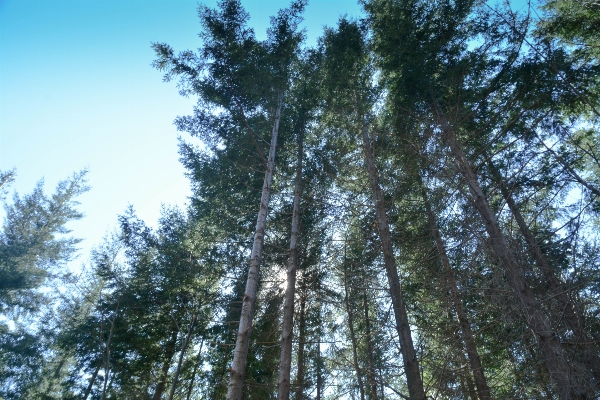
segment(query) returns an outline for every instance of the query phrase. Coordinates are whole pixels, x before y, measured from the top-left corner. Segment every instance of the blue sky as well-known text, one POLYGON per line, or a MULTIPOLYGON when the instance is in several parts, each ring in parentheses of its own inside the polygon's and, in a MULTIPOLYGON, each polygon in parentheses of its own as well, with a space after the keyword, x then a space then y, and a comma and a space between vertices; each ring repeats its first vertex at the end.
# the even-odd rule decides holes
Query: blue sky
MULTIPOLYGON (((84 168, 88 168, 91 191, 80 198, 84 219, 69 225, 76 237, 84 238, 81 260, 85 261, 90 248, 100 242, 105 234, 116 227, 117 217, 131 203, 140 217, 152 225, 157 221, 162 203, 183 206, 190 191, 176 152, 178 132, 171 123, 176 116, 189 114, 196 100, 179 96, 174 83, 162 83, 162 73, 150 67, 154 55, 150 47, 152 42, 166 42, 176 50, 197 49, 199 45, 198 1, 173 0, 0 0, 0 171, 17 167, 17 179, 12 188, 23 194, 31 191, 39 179, 44 178, 47 192, 52 192, 59 181, 84 168)), ((333 26, 341 14, 360 15, 360 8, 354 0, 314 0, 307 6, 304 25, 307 30, 309 43, 314 43, 324 25, 333 26)), ((252 16, 250 22, 259 38, 264 37, 270 16, 288 5, 288 1, 241 1, 252 16)), ((212 7, 217 3, 212 0, 202 3, 212 7)))

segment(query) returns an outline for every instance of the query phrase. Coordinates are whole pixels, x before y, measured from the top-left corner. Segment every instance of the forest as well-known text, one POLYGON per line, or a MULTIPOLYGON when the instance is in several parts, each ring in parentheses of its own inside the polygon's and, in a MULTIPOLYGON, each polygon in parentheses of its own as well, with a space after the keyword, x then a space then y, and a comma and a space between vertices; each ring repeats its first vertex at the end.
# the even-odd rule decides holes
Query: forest
POLYGON ((361 0, 365 18, 340 17, 335 27, 325 27, 315 47, 306 45, 301 23, 307 0, 292 0, 287 9, 275 10, 265 40, 257 39, 241 0, 221 0, 216 9, 198 6, 201 29, 196 52, 154 42, 156 78, 176 82, 181 95, 198 99, 195 107, 174 120, 181 135, 179 153, 193 192, 186 209, 164 206, 156 229, 136 216, 133 206, 118 217, 118 230, 95 247, 80 274, 68 272, 79 244, 65 225, 82 217, 77 198, 89 189, 85 171, 73 174, 48 195, 40 183, 32 192, 7 200, 15 170, 0 173, 0 195, 7 211, 0 233, 0 399, 226 399, 230 400, 381 399, 587 399, 600 399, 600 2, 593 0, 544 0, 518 9, 509 1, 496 3, 477 0, 361 0))

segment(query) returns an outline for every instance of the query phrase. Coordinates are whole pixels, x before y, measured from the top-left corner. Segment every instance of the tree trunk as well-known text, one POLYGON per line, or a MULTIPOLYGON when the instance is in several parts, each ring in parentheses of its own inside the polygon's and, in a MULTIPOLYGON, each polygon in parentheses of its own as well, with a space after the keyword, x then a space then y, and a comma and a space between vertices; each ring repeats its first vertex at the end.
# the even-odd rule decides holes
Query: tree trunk
POLYGON ((316 372, 317 374, 316 379, 317 383, 315 400, 320 400, 323 393, 323 362, 321 352, 322 323, 322 305, 320 297, 321 295, 321 281, 317 276, 316 281, 316 300, 318 308, 317 327, 317 341, 316 358, 315 362, 316 366, 316 372))
POLYGON ((242 396, 246 362, 247 358, 258 287, 260 262, 261 263, 267 215, 274 164, 282 103, 282 96, 280 92, 273 128, 268 158, 256 227, 245 293, 242 300, 242 308, 233 361, 230 370, 231 376, 226 400, 241 400, 242 396))
POLYGON ((200 362, 202 349, 204 341, 203 337, 200 344, 200 347, 198 353, 198 360, 196 361, 192 375, 192 377, 188 386, 187 394, 186 396, 186 400, 190 400, 196 375, 197 373, 198 366, 200 362))
POLYGON ((291 233, 288 265, 287 274, 287 284, 285 298, 283 317, 279 375, 278 382, 278 400, 288 400, 290 393, 290 378, 292 349, 293 327, 294 304, 295 296, 296 274, 298 262, 298 251, 297 247, 300 227, 300 206, 302 187, 303 140, 303 126, 300 131, 298 142, 298 154, 295 183, 291 233))
POLYGON ((88 397, 93 387, 94 381, 95 381, 100 369, 101 369, 101 364, 99 364, 96 368, 90 380, 83 397, 83 400, 87 400, 88 397))
POLYGON ((469 320, 464 309, 461 297, 456 280, 454 276, 446 250, 445 245, 440 234, 435 215, 432 210, 423 182, 421 180, 422 194, 425 205, 431 232, 437 249, 438 256, 442 265, 446 281, 461 329, 461 338, 464 343, 480 400, 491 400, 490 390, 486 380, 481 362, 475 342, 474 337, 469 320))
POLYGON ((369 365, 369 369, 368 373, 371 395, 371 399, 374 400, 378 399, 377 392, 377 383, 375 377, 376 376, 373 355, 372 341, 371 334, 369 312, 369 306, 367 297, 366 293, 363 293, 363 303, 365 318, 365 328, 368 359, 369 365))
POLYGON ((561 317, 565 322, 568 328, 573 331, 577 341, 575 344, 583 348, 585 356, 585 361, 588 365, 596 379, 600 381, 600 360, 598 356, 598 350, 583 328, 576 312, 572 301, 569 297, 563 286, 562 282, 558 279, 543 253, 533 233, 528 226, 504 181, 500 173, 493 163, 490 158, 488 165, 494 179, 498 184, 502 195, 518 225, 523 236, 527 241, 529 249, 535 260, 537 265, 549 287, 553 295, 557 300, 562 310, 561 317))
POLYGON ((300 311, 298 319, 299 319, 299 333, 298 350, 297 361, 296 392, 296 400, 303 400, 304 394, 304 378, 305 360, 304 353, 306 337, 306 324, 305 317, 306 297, 304 280, 302 281, 301 288, 302 288, 302 292, 300 296, 300 311))
POLYGON ((320 347, 321 343, 321 333, 319 329, 317 340, 317 355, 316 360, 317 380, 316 395, 315 400, 321 400, 322 391, 323 387, 322 370, 322 360, 320 347))
POLYGON ((380 239, 382 243, 385 267, 391 295, 396 324, 396 328, 399 335, 400 346, 403 357, 403 362, 410 396, 411 400, 425 400, 425 393, 419 369, 419 365, 413 343, 405 305, 392 247, 392 243, 382 190, 379 185, 378 178, 378 172, 374 160, 367 128, 366 121, 363 121, 362 132, 364 154, 374 200, 380 239))
POLYGON ((165 356, 163 366, 161 370, 160 379, 155 391, 153 398, 153 400, 160 400, 164 391, 166 385, 166 381, 168 376, 168 371, 171 365, 172 360, 175 353, 175 348, 177 339, 179 332, 178 328, 173 328, 171 335, 165 346, 165 356))
POLYGON ((561 399, 585 398, 583 392, 576 382, 577 373, 570 364, 570 360, 563 351, 560 341, 536 300, 532 291, 528 286, 524 275, 513 254, 485 195, 482 190, 477 177, 467 160, 454 131, 446 117, 437 106, 433 104, 433 111, 437 115, 444 137, 448 143, 460 172, 468 185, 475 207, 481 215, 493 249, 504 268, 508 283, 519 300, 525 321, 536 336, 537 342, 551 376, 556 385, 561 399))
POLYGON ((188 346, 189 342, 197 317, 198 316, 194 315, 191 322, 190 327, 187 334, 184 342, 183 342, 181 351, 178 359, 178 363, 176 369, 174 373, 172 385, 168 396, 168 400, 172 400, 174 395, 180 372, 184 356, 188 346))
POLYGON ((355 334, 353 320, 353 316, 352 311, 350 306, 348 288, 348 279, 346 257, 344 257, 344 299, 348 320, 348 328, 349 326, 351 340, 353 357, 353 365, 355 370, 357 382, 359 387, 360 396, 361 400, 365 400, 364 388, 362 380, 362 374, 359 365, 358 361, 357 348, 357 342, 355 334))
POLYGON ((101 398, 103 400, 106 398, 107 386, 110 373, 111 343, 114 332, 115 321, 119 311, 120 304, 120 300, 118 300, 114 315, 112 320, 108 338, 105 346, 106 350, 106 361, 104 366, 105 372, 103 387, 101 398))

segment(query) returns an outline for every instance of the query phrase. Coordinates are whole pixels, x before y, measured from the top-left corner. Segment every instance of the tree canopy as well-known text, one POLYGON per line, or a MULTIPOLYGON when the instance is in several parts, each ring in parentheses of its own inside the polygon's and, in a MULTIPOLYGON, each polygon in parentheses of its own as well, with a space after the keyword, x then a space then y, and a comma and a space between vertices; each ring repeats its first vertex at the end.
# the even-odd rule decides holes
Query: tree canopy
MULTIPOLYGON (((547 0, 537 8, 468 0, 365 0, 363 19, 340 16, 337 26, 325 28, 315 47, 306 46, 301 23, 306 1, 298 0, 273 15, 265 40, 257 39, 241 0, 221 0, 216 8, 198 7, 201 26, 199 50, 177 52, 166 43, 154 43, 155 67, 177 83, 182 95, 198 98, 196 107, 174 121, 181 133, 180 156, 193 190, 186 210, 165 206, 155 229, 137 217, 132 206, 118 217, 119 229, 94 250, 80 275, 66 273, 78 245, 64 224, 81 217, 75 198, 88 189, 83 172, 59 184, 54 195, 46 196, 41 182, 30 195, 16 196, 8 203, 0 240, 0 398, 165 399, 472 399, 597 399, 600 395, 600 170, 598 29, 599 5, 592 1, 547 0)), ((16 172, 0 173, 0 189, 4 195, 16 172)))

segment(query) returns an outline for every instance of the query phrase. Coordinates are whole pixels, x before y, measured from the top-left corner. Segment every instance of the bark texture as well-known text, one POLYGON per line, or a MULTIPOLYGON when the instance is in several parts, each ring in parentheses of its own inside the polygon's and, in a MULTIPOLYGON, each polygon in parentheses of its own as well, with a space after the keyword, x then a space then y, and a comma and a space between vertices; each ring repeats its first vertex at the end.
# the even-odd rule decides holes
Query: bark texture
POLYGON ((425 400, 425 393, 419 369, 419 365, 413 343, 405 305, 395 259, 393 252, 391 236, 384 201, 383 193, 379 184, 378 172, 375 163, 367 126, 365 121, 362 126, 363 147, 368 174, 374 200, 380 239, 382 243, 385 267, 391 295, 397 331, 399 335, 399 339, 410 397, 413 400, 425 400))
POLYGON ((272 178, 282 104, 282 98, 280 93, 273 127, 266 170, 257 220, 245 293, 242 300, 242 308, 233 361, 230 370, 230 382, 228 387, 227 400, 241 400, 242 397, 246 363, 248 352, 259 279, 259 272, 262 254, 272 178))

